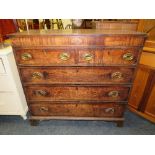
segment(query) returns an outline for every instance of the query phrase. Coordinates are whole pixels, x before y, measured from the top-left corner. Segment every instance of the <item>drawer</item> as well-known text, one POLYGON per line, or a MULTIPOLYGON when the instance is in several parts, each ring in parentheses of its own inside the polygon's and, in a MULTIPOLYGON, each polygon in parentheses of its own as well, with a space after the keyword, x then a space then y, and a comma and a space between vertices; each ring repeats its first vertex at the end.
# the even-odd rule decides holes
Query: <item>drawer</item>
POLYGON ((124 104, 108 103, 103 104, 97 103, 77 103, 79 104, 73 103, 51 103, 42 102, 35 104, 33 104, 29 106, 31 114, 34 116, 60 116, 85 117, 120 117, 124 114, 123 113, 125 106, 124 104))
POLYGON ((47 50, 36 49, 32 50, 22 49, 21 50, 17 50, 15 51, 16 59, 18 64, 31 65, 63 65, 67 64, 68 65, 74 65, 75 63, 75 52, 76 51, 67 49, 65 50, 47 50))
POLYGON ((34 46, 66 46, 70 45, 74 46, 78 45, 79 46, 89 45, 114 46, 142 46, 144 42, 144 36, 138 36, 131 34, 126 34, 120 35, 122 34, 116 35, 117 34, 109 35, 110 34, 101 35, 101 33, 95 33, 97 32, 91 33, 89 36, 89 31, 87 35, 85 31, 81 36, 78 32, 74 32, 77 34, 73 35, 69 35, 66 31, 64 34, 55 35, 55 34, 50 36, 48 33, 49 36, 39 36, 39 37, 34 35, 18 37, 12 38, 12 42, 13 46, 21 46, 19 47, 25 46, 29 46, 27 47, 34 46))
POLYGON ((33 100, 38 101, 42 100, 44 101, 69 100, 94 100, 115 101, 126 101, 128 97, 129 87, 113 86, 87 86, 89 85, 83 86, 60 86, 51 86, 47 85, 49 86, 27 86, 25 87, 26 93, 28 100, 33 100))
POLYGON ((25 83, 32 83, 43 84, 45 83, 50 84, 59 83, 57 84, 70 83, 90 83, 90 84, 94 83, 105 84, 110 83, 114 84, 127 83, 131 83, 132 81, 134 70, 134 68, 116 67, 46 67, 42 68, 36 67, 30 68, 26 67, 28 68, 20 68, 20 69, 22 80, 25 83))
POLYGON ((89 50, 85 50, 81 49, 83 50, 79 50, 79 60, 78 64, 81 65, 89 65, 87 64, 99 65, 97 64, 102 65, 135 65, 137 62, 138 56, 140 51, 138 50, 140 49, 105 49, 99 50, 101 49, 89 50))

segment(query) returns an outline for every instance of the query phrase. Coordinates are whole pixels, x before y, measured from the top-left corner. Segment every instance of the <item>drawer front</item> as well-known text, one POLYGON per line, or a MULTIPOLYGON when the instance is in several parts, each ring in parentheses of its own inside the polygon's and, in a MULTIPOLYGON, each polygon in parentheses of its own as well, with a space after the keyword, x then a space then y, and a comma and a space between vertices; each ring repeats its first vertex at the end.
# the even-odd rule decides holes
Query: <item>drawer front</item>
POLYGON ((63 65, 67 64, 68 65, 74 65, 75 63, 75 51, 73 50, 40 50, 38 49, 32 50, 20 49, 22 50, 17 50, 15 51, 16 59, 18 64, 31 65, 63 65))
POLYGON ((28 100, 34 100, 39 101, 41 100, 45 101, 54 100, 52 101, 61 100, 95 100, 114 101, 126 101, 128 97, 129 87, 111 86, 27 86, 25 87, 26 93, 26 97, 27 95, 28 100))
POLYGON ((142 46, 144 41, 144 36, 124 35, 105 36, 91 35, 87 35, 79 36, 81 35, 73 36, 69 36, 65 35, 61 36, 62 35, 56 36, 52 35, 54 36, 29 36, 25 36, 12 38, 13 47, 14 46, 53 46, 60 46, 77 45, 81 46, 82 45, 92 45, 117 46, 142 46))
POLYGON ((34 83, 41 84, 45 83, 49 84, 60 83, 92 83, 114 83, 112 84, 118 83, 116 84, 125 83, 131 83, 132 81, 134 70, 133 68, 109 67, 52 67, 40 68, 36 67, 38 68, 20 68, 22 80, 25 83, 34 83))
POLYGON ((138 57, 139 53, 139 49, 106 49, 102 50, 79 50, 79 60, 78 64, 80 65, 91 64, 96 65, 94 64, 115 65, 135 65, 137 62, 138 57))
POLYGON ((74 103, 57 103, 59 104, 51 103, 49 104, 45 102, 41 103, 35 104, 30 105, 30 111, 32 115, 41 116, 66 116, 85 117, 121 117, 123 114, 123 110, 124 112, 125 105, 121 104, 111 103, 100 104, 100 103, 79 103, 78 104, 74 103))

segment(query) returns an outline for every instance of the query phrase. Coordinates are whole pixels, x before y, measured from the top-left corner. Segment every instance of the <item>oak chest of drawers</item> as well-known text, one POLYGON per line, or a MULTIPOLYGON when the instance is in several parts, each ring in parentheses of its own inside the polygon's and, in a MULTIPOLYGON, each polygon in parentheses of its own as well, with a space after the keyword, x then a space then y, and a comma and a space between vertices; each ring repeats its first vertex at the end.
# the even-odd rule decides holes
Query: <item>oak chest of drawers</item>
POLYGON ((30 116, 31 122, 37 120, 60 119, 91 120, 96 120, 115 121, 119 127, 124 121, 123 115, 128 99, 129 94, 132 84, 140 54, 142 49, 145 38, 145 34, 136 32, 120 31, 87 30, 81 30, 69 30, 39 31, 33 31, 11 34, 13 49, 14 47, 14 53, 25 93, 29 107, 30 116))

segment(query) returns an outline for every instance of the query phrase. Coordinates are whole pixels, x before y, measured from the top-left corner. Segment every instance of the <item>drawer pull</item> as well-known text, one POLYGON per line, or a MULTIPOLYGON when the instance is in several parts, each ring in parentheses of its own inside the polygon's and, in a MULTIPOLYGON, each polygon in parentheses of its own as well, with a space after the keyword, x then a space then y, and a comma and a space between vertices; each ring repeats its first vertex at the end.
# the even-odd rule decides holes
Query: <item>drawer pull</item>
POLYGON ((105 109, 106 114, 107 113, 111 113, 112 115, 115 111, 115 109, 114 108, 109 108, 105 109))
POLYGON ((28 53, 24 53, 21 55, 21 59, 25 61, 30 60, 32 59, 32 55, 28 53))
POLYGON ((118 91, 110 91, 108 94, 109 97, 118 97, 119 93, 118 91))
POLYGON ((111 78, 115 80, 116 79, 121 79, 123 76, 121 72, 115 72, 111 74, 111 78))
POLYGON ((36 90, 35 93, 37 96, 47 96, 48 94, 48 92, 44 90, 36 90))
POLYGON ((89 61, 93 59, 93 54, 89 53, 85 53, 83 56, 83 57, 85 61, 89 61))
POLYGON ((35 79, 39 79, 43 78, 43 74, 39 72, 35 72, 32 74, 32 78, 35 79))
POLYGON ((49 109, 46 107, 41 107, 40 110, 42 112, 47 112, 49 109))
POLYGON ((132 53, 126 53, 123 55, 123 59, 127 61, 130 61, 134 59, 134 57, 132 53))
POLYGON ((61 53, 59 56, 60 59, 65 61, 69 59, 70 58, 70 54, 66 53, 61 53))

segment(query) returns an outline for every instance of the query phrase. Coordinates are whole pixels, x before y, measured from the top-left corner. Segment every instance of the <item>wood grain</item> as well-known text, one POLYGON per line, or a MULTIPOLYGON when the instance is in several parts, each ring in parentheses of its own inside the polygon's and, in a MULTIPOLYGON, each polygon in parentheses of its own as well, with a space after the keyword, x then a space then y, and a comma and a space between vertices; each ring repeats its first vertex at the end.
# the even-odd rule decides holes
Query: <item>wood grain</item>
POLYGON ((142 67, 144 66, 139 66, 136 76, 135 80, 134 81, 133 87, 130 95, 129 101, 129 105, 135 108, 136 109, 138 109, 139 105, 140 102, 144 92, 145 88, 145 86, 149 77, 150 70, 147 70, 149 69, 142 67))
POLYGON ((100 104, 80 104, 68 103, 70 104, 65 103, 61 104, 55 104, 53 103, 49 104, 45 103, 42 103, 38 104, 34 104, 30 106, 30 110, 33 116, 60 116, 85 117, 121 117, 123 114, 123 110, 125 107, 125 105, 115 104, 116 103, 100 104), (44 109, 46 110, 43 110, 44 109))
POLYGON ((150 92, 148 99, 146 102, 145 107, 143 111, 147 114, 155 118, 155 73, 154 71, 151 79, 153 80, 149 80, 152 82, 150 82, 150 86, 148 91, 150 92))
POLYGON ((14 51, 16 56, 17 62, 18 64, 29 65, 37 65, 44 66, 48 65, 52 66, 61 65, 70 65, 74 66, 74 65, 78 66, 83 65, 134 65, 137 63, 137 59, 140 51, 138 50, 140 49, 133 49, 127 48, 129 49, 106 49, 100 50, 102 49, 96 49, 78 50, 76 49, 72 50, 68 49, 60 50, 42 50, 34 49, 32 50, 24 49, 14 51), (133 60, 129 61, 123 59, 123 55, 127 53, 131 53, 133 56, 133 60), (33 57, 29 60, 22 60, 22 55, 24 54, 27 53, 31 55, 33 57), (65 60, 62 60, 59 55, 63 53, 67 53, 69 55, 69 59, 65 60), (85 59, 85 54, 90 54, 92 55, 92 59, 88 61, 86 60, 85 59))
POLYGON ((90 84, 94 83, 103 84, 121 84, 128 83, 128 84, 132 82, 133 72, 134 74, 134 68, 130 68, 112 67, 43 67, 45 68, 35 67, 28 68, 23 67, 25 68, 20 68, 21 75, 22 79, 23 82, 29 84, 66 84, 75 84, 75 83, 79 84, 83 84, 87 83, 90 84), (119 72, 123 75, 122 76, 121 78, 112 78, 112 75, 117 72, 119 72), (43 76, 39 78, 34 78, 33 75, 35 73, 39 73, 43 76))
POLYGON ((42 100, 46 101, 51 100, 90 100, 94 100, 117 101, 126 101, 128 96, 129 87, 111 86, 64 86, 51 86, 47 85, 49 86, 27 86, 25 87, 26 91, 26 95, 29 101, 30 100, 35 100, 37 101, 42 100), (118 91, 119 95, 116 97, 112 97, 108 95, 111 91, 118 91), (35 92, 39 90, 46 91, 47 93, 47 95, 37 95, 35 92))

